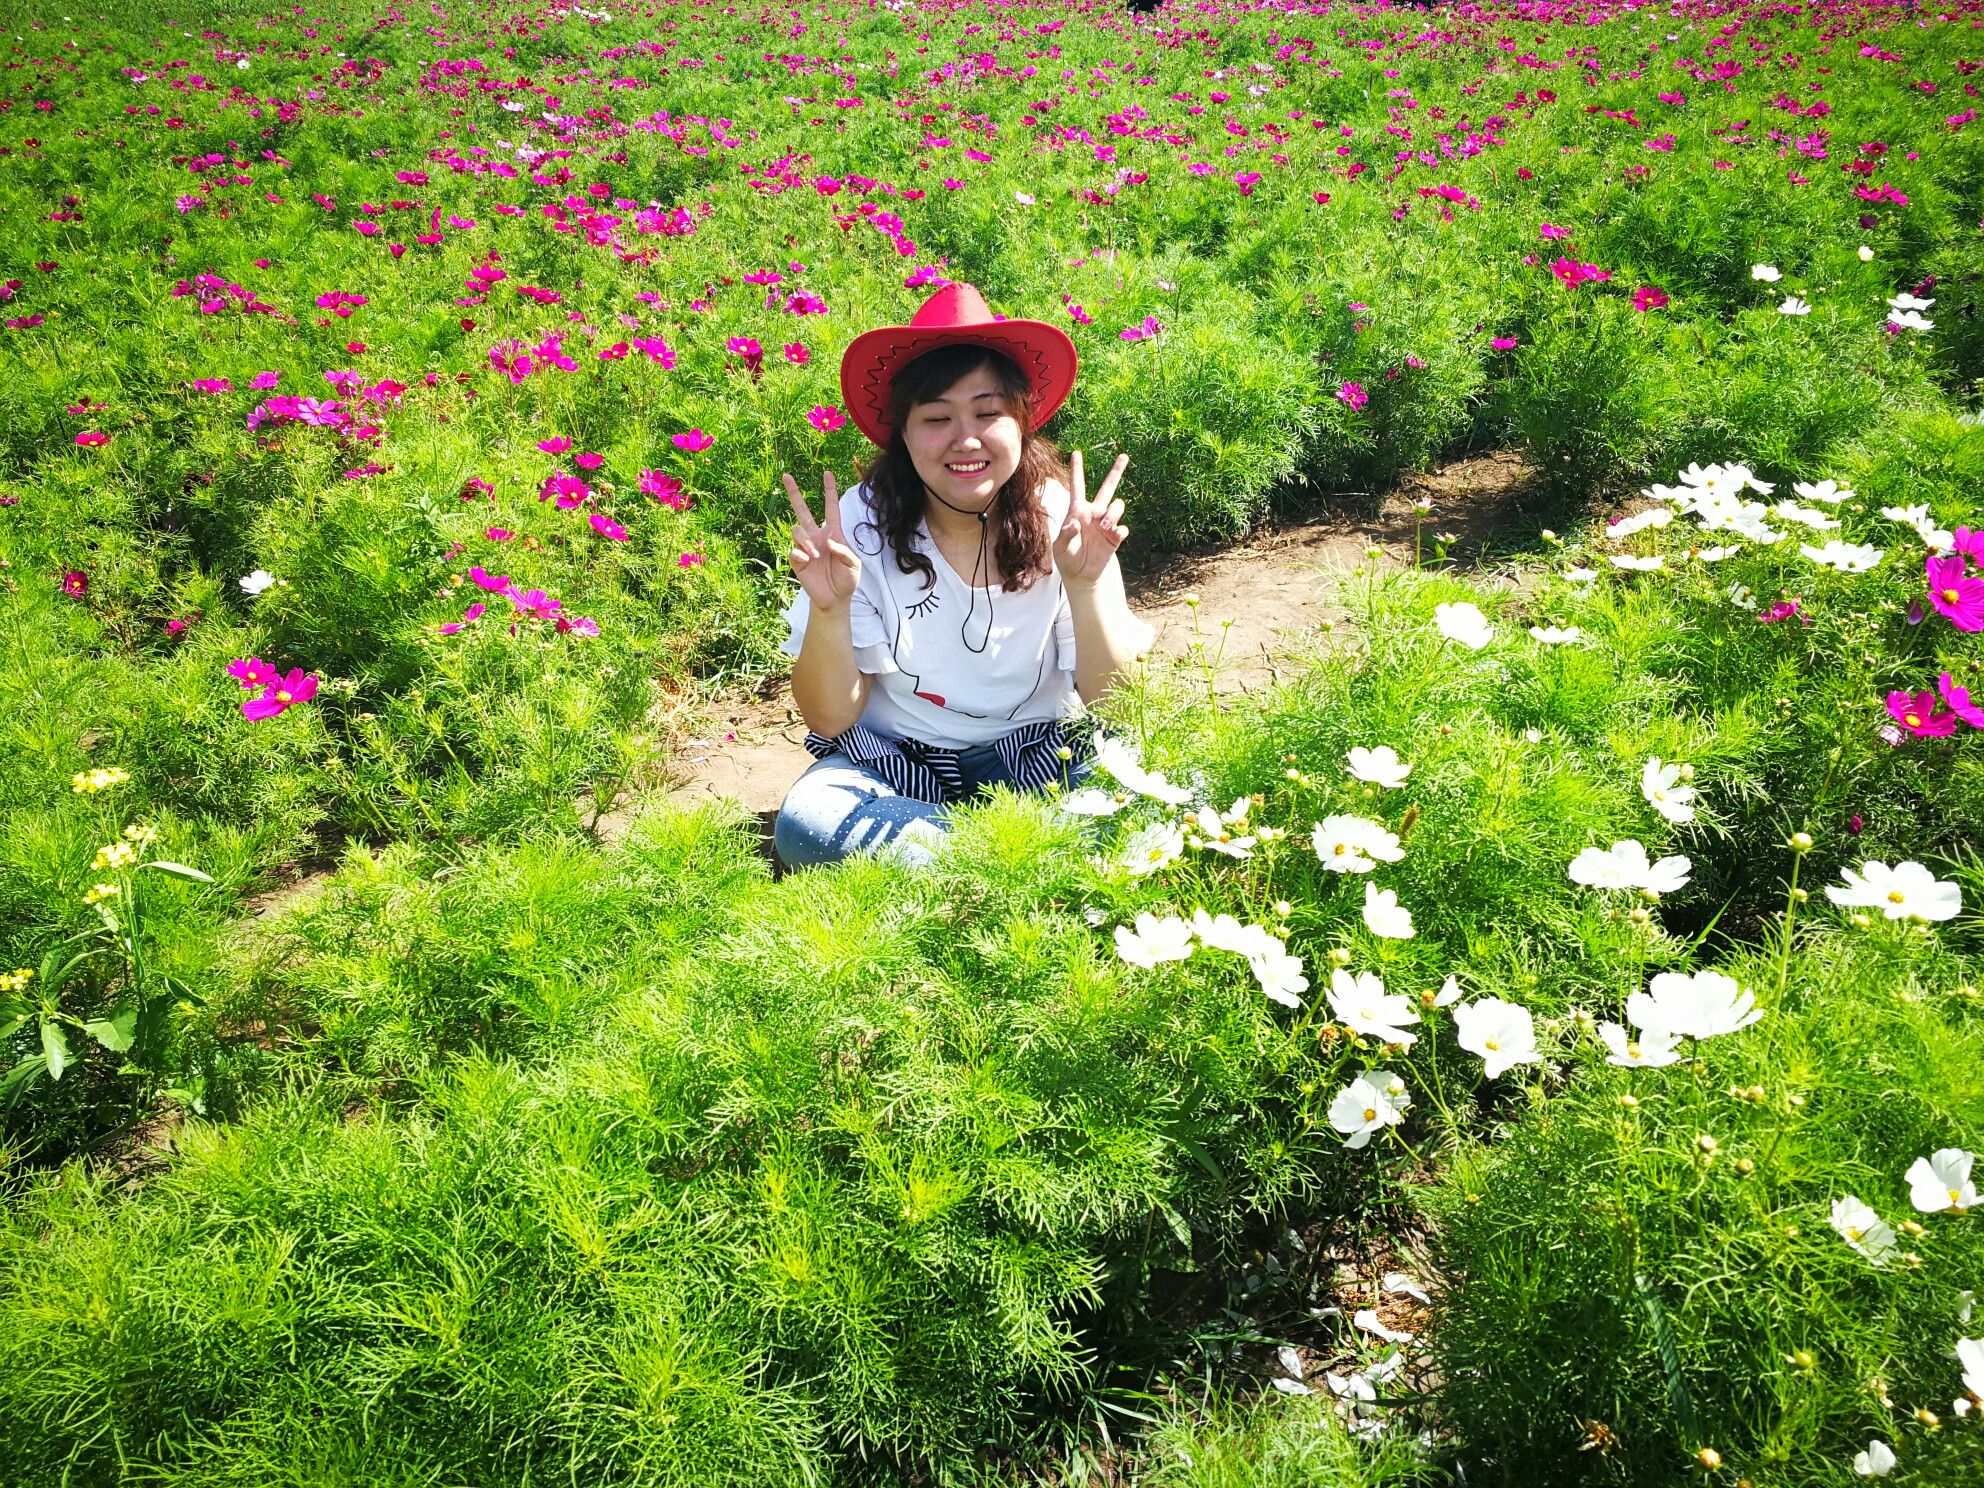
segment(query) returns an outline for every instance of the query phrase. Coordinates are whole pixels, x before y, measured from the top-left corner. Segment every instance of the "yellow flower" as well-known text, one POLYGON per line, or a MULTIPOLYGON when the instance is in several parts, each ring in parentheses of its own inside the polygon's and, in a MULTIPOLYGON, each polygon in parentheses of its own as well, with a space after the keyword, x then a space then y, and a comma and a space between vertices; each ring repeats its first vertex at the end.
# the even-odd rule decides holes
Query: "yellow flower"
POLYGON ((35 973, 32 969, 20 968, 8 973, 0 974, 0 992, 11 992, 23 990, 35 973))
POLYGON ((72 778, 72 788, 75 793, 94 794, 128 782, 130 778, 128 772, 117 767, 95 769, 76 773, 72 778))
POLYGON ((131 865, 137 861, 137 850, 131 843, 119 841, 102 847, 97 851, 92 867, 97 870, 123 868, 131 865))
POLYGON ((98 883, 82 896, 83 903, 87 905, 94 905, 102 900, 114 897, 120 892, 116 885, 102 883, 98 883))
POLYGON ((149 825, 131 824, 124 827, 122 835, 125 840, 137 846, 143 846, 157 839, 157 830, 149 825))

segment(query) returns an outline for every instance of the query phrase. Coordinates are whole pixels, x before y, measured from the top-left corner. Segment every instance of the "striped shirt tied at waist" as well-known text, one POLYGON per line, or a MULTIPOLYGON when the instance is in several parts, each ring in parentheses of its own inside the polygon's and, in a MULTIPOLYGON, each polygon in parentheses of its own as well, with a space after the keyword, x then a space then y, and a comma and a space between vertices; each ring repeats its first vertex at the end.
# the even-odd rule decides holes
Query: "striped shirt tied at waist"
MULTIPOLYGON (((948 805, 968 798, 959 761, 962 750, 935 746, 916 739, 892 737, 858 723, 831 740, 810 730, 804 739, 805 748, 818 759, 837 753, 874 770, 899 794, 934 805, 948 805)), ((1067 773, 1091 754, 1091 721, 1051 719, 1027 724, 990 744, 1016 787, 1042 791, 1049 783, 1064 782, 1067 773), (1074 752, 1071 761, 1058 758, 1063 746, 1074 752)))

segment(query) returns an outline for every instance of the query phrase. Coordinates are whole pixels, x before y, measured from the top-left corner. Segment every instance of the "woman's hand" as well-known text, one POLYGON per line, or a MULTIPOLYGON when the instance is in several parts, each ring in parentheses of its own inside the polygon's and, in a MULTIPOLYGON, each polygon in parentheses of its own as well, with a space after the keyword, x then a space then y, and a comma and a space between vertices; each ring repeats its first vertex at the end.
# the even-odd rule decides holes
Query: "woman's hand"
POLYGON ((809 503, 789 472, 782 476, 795 514, 793 545, 788 558, 814 609, 831 612, 846 607, 855 592, 862 569, 860 556, 848 545, 842 526, 837 481, 830 471, 823 476, 824 524, 814 522, 809 503))
POLYGON ((1079 450, 1071 454, 1071 496, 1069 512, 1052 550, 1055 565, 1065 585, 1078 588, 1091 587, 1100 579, 1130 530, 1118 524, 1125 506, 1121 499, 1112 499, 1129 460, 1127 452, 1118 455, 1093 503, 1086 501, 1083 456, 1079 450))

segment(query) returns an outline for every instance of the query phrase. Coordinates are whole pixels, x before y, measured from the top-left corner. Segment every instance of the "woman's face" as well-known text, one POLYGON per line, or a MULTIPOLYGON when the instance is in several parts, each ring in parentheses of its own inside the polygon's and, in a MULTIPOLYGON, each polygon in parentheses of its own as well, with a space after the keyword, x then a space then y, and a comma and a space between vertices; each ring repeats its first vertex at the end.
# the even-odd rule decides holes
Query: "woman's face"
POLYGON ((965 377, 934 401, 916 404, 909 412, 903 436, 913 463, 924 484, 953 506, 973 513, 986 509, 1018 468, 1023 435, 1018 418, 1011 412, 990 368, 982 367, 965 377))

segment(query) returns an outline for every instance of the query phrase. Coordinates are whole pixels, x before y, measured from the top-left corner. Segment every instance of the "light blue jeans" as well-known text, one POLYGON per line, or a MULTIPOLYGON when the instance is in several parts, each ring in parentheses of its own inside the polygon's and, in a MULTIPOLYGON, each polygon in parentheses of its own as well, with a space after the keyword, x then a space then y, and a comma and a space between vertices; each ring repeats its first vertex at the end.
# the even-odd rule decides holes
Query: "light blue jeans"
MULTIPOLYGON (((876 771, 837 752, 815 762, 788 791, 775 823, 774 844, 779 858, 789 868, 827 864, 863 851, 890 851, 912 866, 928 865, 948 828, 948 808, 898 794, 876 771)), ((989 743, 960 751, 959 768, 973 796, 994 785, 1016 784, 989 743)), ((1092 756, 1068 766, 1069 788, 1077 787, 1095 767, 1092 756)))

